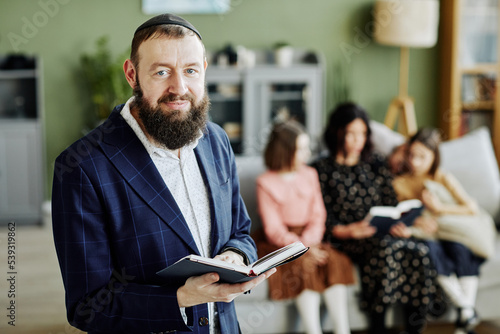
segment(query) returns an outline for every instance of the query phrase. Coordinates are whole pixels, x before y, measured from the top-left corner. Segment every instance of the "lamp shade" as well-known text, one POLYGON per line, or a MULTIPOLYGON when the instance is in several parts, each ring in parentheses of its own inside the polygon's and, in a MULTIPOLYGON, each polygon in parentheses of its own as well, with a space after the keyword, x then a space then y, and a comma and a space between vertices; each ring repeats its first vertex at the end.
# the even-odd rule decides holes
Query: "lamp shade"
POLYGON ((439 0, 378 0, 375 2, 374 13, 375 25, 374 36, 375 40, 381 44, 396 46, 417 47, 431 47, 435 45, 437 41, 439 16, 439 0))

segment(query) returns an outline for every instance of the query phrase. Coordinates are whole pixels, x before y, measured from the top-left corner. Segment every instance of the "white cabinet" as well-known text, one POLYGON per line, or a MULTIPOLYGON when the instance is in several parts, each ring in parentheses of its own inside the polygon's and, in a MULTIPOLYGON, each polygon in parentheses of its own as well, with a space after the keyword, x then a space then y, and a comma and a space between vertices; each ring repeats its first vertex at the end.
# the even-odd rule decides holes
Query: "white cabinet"
POLYGON ((233 67, 223 68, 215 66, 209 67, 207 71, 207 85, 211 103, 210 114, 211 120, 220 125, 226 130, 236 154, 251 155, 257 155, 262 154, 272 122, 279 119, 292 118, 302 123, 311 137, 313 143, 317 143, 322 131, 322 118, 324 107, 324 70, 320 64, 295 64, 289 67, 279 67, 275 65, 260 65, 249 68, 243 68, 233 67))
POLYGON ((21 224, 41 223, 41 209, 44 193, 44 166, 43 162, 44 152, 41 109, 39 70, 36 68, 27 70, 0 70, 0 225, 4 225, 11 221, 21 224))

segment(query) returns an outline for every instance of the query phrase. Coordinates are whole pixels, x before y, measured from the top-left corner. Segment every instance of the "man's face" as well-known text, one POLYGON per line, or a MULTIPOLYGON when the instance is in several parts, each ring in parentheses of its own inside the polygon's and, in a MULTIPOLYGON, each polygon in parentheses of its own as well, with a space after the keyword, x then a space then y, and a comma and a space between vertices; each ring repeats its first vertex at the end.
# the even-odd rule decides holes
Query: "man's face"
POLYGON ((156 141, 170 149, 177 149, 193 141, 205 125, 209 103, 205 90, 205 74, 206 64, 202 45, 196 36, 187 36, 179 39, 171 39, 166 37, 154 38, 144 41, 139 48, 139 63, 137 69, 128 60, 125 65, 125 71, 128 81, 134 89, 135 100, 132 105, 132 113, 144 127, 145 131, 156 141))
POLYGON ((191 108, 203 99, 205 88, 205 72, 206 64, 202 44, 196 36, 187 36, 180 39, 171 39, 164 37, 148 39, 139 46, 139 63, 137 77, 140 83, 144 98, 153 109, 159 107, 166 113, 177 113, 181 119, 191 108))

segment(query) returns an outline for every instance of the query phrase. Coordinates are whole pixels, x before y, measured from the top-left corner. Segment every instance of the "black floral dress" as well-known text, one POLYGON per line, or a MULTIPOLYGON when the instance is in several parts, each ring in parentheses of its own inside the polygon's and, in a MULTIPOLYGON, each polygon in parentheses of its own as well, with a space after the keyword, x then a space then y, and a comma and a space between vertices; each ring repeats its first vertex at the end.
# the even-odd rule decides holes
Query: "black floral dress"
POLYGON ((398 302, 416 308, 425 307, 426 312, 436 296, 435 278, 436 274, 429 257, 429 249, 424 243, 414 239, 406 239, 396 238, 389 235, 376 236, 365 239, 357 240, 353 239, 341 240, 334 238, 331 231, 334 226, 340 224, 345 225, 363 220, 372 206, 393 206, 397 204, 396 195, 392 186, 392 176, 383 158, 373 154, 369 159, 352 166, 339 165, 332 157, 320 158, 313 165, 318 171, 323 197, 327 211, 327 231, 325 238, 337 248, 347 254, 359 268, 362 290, 361 307, 371 312, 385 312, 386 306, 398 302))

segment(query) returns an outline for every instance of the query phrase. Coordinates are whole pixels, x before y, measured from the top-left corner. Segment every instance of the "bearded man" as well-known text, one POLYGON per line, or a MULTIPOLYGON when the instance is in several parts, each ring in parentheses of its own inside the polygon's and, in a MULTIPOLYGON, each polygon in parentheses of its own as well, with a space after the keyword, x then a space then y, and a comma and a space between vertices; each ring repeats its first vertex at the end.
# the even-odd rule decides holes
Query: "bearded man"
POLYGON ((221 128, 207 120, 209 104, 205 81, 206 59, 200 33, 189 22, 175 15, 163 14, 150 19, 137 28, 132 42, 131 57, 123 63, 124 73, 135 95, 123 105, 117 106, 103 124, 65 150, 56 160, 52 195, 54 240, 65 287, 68 320, 73 326, 91 333, 149 333, 174 331, 178 333, 239 333, 233 299, 256 286, 272 274, 274 270, 246 283, 223 284, 215 273, 190 278, 183 284, 164 281, 155 273, 187 255, 195 254, 240 264, 256 261, 256 246, 249 235, 250 221, 239 191, 239 185, 234 158, 228 138, 221 128))

